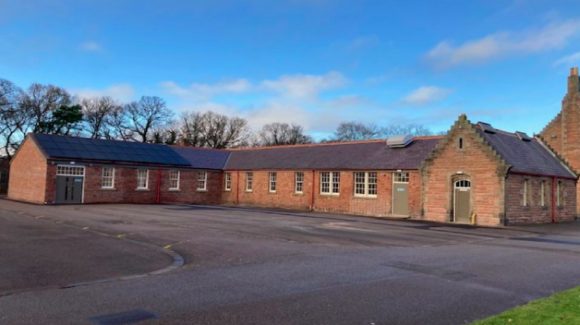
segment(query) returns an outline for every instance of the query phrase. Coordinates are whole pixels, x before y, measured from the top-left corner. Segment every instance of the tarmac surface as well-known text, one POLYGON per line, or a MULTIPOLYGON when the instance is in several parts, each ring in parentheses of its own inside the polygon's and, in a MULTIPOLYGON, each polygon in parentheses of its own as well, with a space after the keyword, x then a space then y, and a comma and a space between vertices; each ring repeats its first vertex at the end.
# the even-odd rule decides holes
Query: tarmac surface
POLYGON ((124 324, 131 320, 143 320, 139 324, 464 324, 580 284, 580 223, 497 229, 306 212, 183 205, 120 205, 40 206, 0 200, 0 324, 124 324), (185 264, 169 272, 139 276, 167 267, 174 262, 166 250, 171 250, 184 258, 185 264), (87 285, 65 289, 60 284, 93 281, 87 285), (129 278, 99 283, 100 279, 129 278))

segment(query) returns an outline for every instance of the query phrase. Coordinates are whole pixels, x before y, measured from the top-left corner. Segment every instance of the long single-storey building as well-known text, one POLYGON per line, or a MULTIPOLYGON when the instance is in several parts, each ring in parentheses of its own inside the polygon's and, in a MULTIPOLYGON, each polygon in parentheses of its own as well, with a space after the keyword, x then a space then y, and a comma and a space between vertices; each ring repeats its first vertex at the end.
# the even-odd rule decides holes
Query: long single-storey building
POLYGON ((16 200, 45 204, 120 203, 153 203, 176 202, 199 204, 255 206, 378 216, 392 216, 433 221, 498 226, 517 224, 559 222, 575 220, 577 213, 577 173, 558 152, 577 155, 580 164, 580 124, 566 123, 570 118, 580 122, 580 106, 577 68, 571 74, 563 111, 538 137, 531 137, 521 132, 512 133, 498 130, 486 122, 472 123, 462 114, 445 136, 416 137, 400 136, 391 139, 272 147, 220 150, 38 134, 29 134, 12 160, 8 198, 16 200), (561 136, 565 139, 559 147, 556 142, 561 136))

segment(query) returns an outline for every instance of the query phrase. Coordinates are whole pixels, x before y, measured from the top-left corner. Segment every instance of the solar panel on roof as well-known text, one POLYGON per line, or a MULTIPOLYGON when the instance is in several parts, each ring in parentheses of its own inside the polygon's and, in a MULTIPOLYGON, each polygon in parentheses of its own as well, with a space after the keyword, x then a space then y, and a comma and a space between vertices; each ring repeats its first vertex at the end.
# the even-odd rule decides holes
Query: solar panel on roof
POLYGON ((190 166, 187 160, 169 148, 164 146, 159 146, 143 143, 115 141, 111 140, 100 140, 39 134, 34 135, 34 136, 39 145, 49 156, 57 158, 78 159, 104 160, 158 164, 186 166, 190 166))

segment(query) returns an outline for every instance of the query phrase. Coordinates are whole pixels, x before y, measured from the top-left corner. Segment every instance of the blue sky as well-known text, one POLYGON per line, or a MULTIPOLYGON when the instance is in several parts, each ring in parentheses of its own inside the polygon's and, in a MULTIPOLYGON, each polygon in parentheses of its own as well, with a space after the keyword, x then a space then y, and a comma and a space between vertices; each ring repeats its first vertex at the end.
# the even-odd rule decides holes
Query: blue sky
POLYGON ((379 125, 421 123, 436 131, 447 130, 460 113, 466 113, 472 121, 487 121, 497 127, 511 131, 537 132, 557 114, 566 89, 566 79, 570 67, 580 65, 580 1, 502 0, 468 1, 264 0, 130 1, 0 0, 0 78, 9 79, 25 89, 31 82, 50 83, 64 87, 79 96, 110 95, 122 101, 137 99, 142 95, 156 95, 164 98, 177 115, 183 110, 214 111, 246 117, 254 129, 273 121, 300 123, 311 134, 319 137, 332 132, 340 121, 355 120, 379 125))

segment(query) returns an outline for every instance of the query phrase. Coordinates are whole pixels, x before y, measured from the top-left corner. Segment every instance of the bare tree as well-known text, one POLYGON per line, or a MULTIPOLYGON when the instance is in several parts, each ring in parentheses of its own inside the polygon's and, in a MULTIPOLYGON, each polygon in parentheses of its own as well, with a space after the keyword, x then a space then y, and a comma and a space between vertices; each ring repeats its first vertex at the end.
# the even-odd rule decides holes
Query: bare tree
POLYGON ((313 141, 311 137, 304 134, 303 127, 299 125, 283 123, 276 123, 278 122, 269 124, 263 126, 258 138, 258 145, 270 146, 285 145, 292 145, 308 143, 312 143, 313 141))
POLYGON ((114 125, 110 125, 116 113, 123 110, 122 106, 119 102, 108 96, 101 97, 96 97, 88 99, 83 99, 79 102, 83 109, 84 119, 85 125, 84 130, 90 138, 107 138, 112 132, 111 128, 114 129, 114 125))
POLYGON ((338 127, 334 133, 334 140, 339 141, 347 141, 364 140, 377 138, 379 135, 379 130, 377 126, 373 124, 365 124, 357 122, 352 121, 350 122, 341 122, 338 127))
POLYGON ((245 145, 249 131, 246 120, 239 117, 229 117, 209 111, 203 114, 203 137, 206 146, 213 148, 220 149, 245 145))
POLYGON ((0 156, 4 155, 10 158, 12 153, 16 148, 22 137, 18 138, 20 127, 25 119, 25 116, 20 111, 18 106, 21 100, 22 94, 22 90, 8 80, 0 79, 0 146, 1 144, 0 156))
POLYGON ((51 121, 53 112, 63 106, 70 106, 72 103, 72 97, 65 89, 51 85, 45 85, 34 83, 27 90, 23 95, 20 103, 19 108, 28 119, 23 124, 20 131, 24 134, 31 132, 39 132, 43 127, 43 125, 51 121))
POLYGON ((391 125, 384 127, 380 129, 380 136, 385 138, 389 138, 393 136, 400 135, 425 136, 432 135, 432 131, 426 127, 420 124, 410 124, 406 125, 391 125))
POLYGON ((164 100, 155 96, 143 96, 139 101, 130 103, 125 106, 126 112, 128 119, 128 126, 133 136, 133 139, 137 141, 144 142, 151 141, 152 131, 155 127, 159 127, 171 120, 173 113, 167 108, 164 100))
POLYGON ((182 141, 183 144, 188 146, 201 147, 205 146, 204 127, 204 117, 202 113, 196 112, 185 112, 181 115, 179 123, 182 141))

